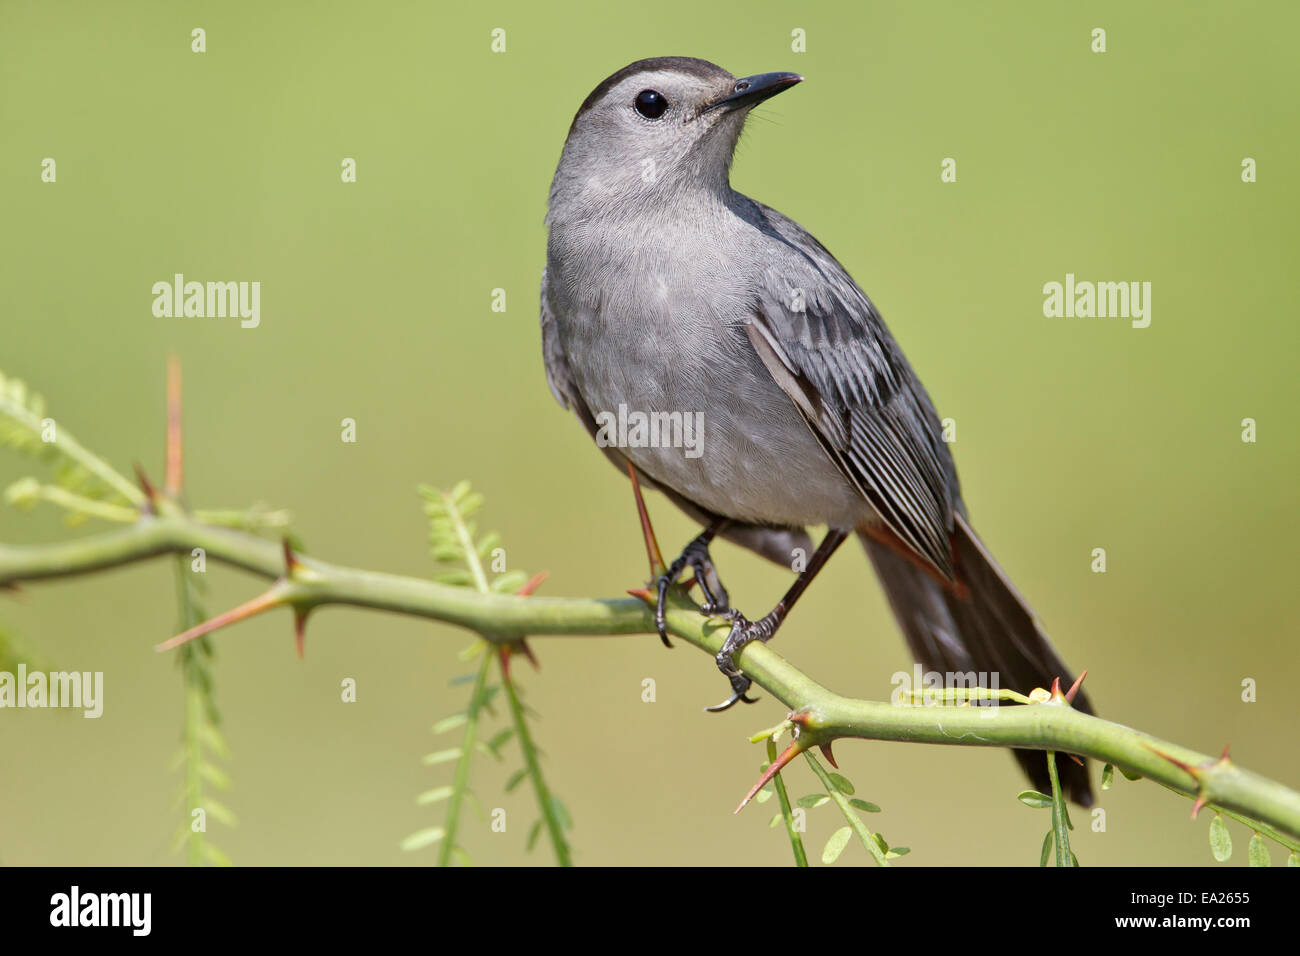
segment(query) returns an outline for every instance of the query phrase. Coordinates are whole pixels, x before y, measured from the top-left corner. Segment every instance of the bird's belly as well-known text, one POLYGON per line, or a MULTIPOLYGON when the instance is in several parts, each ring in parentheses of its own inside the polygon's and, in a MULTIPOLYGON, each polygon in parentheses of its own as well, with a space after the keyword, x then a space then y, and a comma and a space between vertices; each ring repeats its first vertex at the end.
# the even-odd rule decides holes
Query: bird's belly
POLYGON ((729 325, 712 317, 666 316, 643 317, 588 313, 584 321, 560 323, 570 369, 599 427, 597 442, 615 447, 647 475, 716 514, 743 521, 798 526, 824 524, 846 528, 870 519, 871 509, 830 460, 792 402, 767 372, 739 323, 729 325))

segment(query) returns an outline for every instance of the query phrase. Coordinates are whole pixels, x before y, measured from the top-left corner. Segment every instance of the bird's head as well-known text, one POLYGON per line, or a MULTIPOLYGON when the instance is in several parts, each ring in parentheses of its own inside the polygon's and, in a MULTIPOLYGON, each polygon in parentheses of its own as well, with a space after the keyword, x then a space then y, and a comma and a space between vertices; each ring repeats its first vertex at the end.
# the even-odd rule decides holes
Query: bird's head
POLYGON ((658 202, 674 190, 724 190, 729 188, 729 167, 748 112, 759 103, 803 80, 795 73, 768 73, 739 78, 711 62, 687 57, 663 57, 636 61, 602 81, 583 102, 571 125, 551 192, 551 217, 566 201, 585 206, 658 202))

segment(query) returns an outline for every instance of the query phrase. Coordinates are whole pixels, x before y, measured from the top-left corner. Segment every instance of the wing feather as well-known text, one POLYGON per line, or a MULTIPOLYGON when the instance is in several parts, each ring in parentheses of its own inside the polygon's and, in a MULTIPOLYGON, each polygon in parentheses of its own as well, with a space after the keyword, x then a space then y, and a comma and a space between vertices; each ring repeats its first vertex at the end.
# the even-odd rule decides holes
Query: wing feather
POLYGON ((949 578, 953 572, 951 537, 954 517, 961 507, 956 473, 931 401, 871 303, 831 254, 796 222, 757 202, 758 226, 772 238, 772 249, 755 305, 751 337, 770 372, 792 399, 832 459, 875 509, 884 523, 923 559, 949 578))

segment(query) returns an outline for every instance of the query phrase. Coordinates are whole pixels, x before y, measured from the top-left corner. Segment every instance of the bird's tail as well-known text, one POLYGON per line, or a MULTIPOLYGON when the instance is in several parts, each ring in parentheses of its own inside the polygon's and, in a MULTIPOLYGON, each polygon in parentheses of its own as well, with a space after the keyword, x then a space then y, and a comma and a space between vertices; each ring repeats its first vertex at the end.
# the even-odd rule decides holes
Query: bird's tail
MULTIPOLYGON (((946 586, 895 548, 863 533, 859 534, 915 658, 929 671, 996 674, 999 687, 1027 694, 1036 687, 1050 688, 1052 680, 1059 677, 1066 688, 1074 680, 1030 610, 963 518, 958 517, 953 537, 957 587, 946 586)), ((1093 799, 1087 768, 1066 757, 1056 762, 1064 795, 1082 806, 1091 806, 1093 799)), ((1014 755, 1039 792, 1051 793, 1045 754, 1039 751, 1013 750, 1014 755)), ((1080 689, 1072 706, 1092 714, 1089 700, 1080 689)))

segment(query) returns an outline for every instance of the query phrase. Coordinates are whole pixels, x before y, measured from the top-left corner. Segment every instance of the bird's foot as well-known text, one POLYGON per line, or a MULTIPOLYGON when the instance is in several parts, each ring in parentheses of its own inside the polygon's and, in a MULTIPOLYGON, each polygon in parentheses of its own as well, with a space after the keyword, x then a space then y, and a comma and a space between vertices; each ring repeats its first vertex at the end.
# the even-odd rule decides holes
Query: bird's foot
POLYGON ((700 585, 703 598, 700 610, 707 615, 725 614, 730 611, 728 594, 720 579, 708 550, 714 532, 710 530, 699 535, 688 544, 680 555, 657 580, 657 596, 655 614, 656 625, 659 635, 665 646, 672 646, 666 635, 666 608, 668 591, 688 565, 694 572, 694 581, 700 585))
POLYGON ((730 681, 733 693, 731 697, 720 704, 705 708, 709 712, 725 711, 738 702, 755 703, 756 699, 746 695, 752 682, 736 665, 735 658, 748 644, 755 641, 766 642, 774 635, 783 617, 776 610, 761 619, 751 622, 738 611, 733 610, 724 614, 732 623, 732 627, 716 658, 718 668, 730 681))

